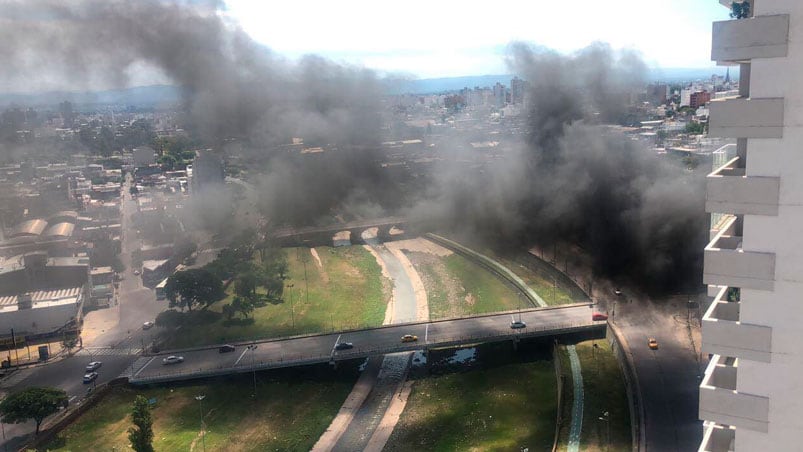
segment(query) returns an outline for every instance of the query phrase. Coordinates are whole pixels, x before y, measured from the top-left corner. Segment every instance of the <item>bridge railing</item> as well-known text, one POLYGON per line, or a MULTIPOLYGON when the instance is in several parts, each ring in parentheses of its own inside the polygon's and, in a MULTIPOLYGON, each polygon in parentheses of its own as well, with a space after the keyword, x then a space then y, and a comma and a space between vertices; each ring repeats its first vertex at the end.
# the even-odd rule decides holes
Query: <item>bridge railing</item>
MULTIPOLYGON (((558 335, 605 328, 605 324, 590 324, 586 322, 569 322, 555 325, 530 327, 518 330, 509 329, 492 331, 485 334, 467 335, 457 335, 441 338, 436 341, 385 344, 372 347, 356 347, 347 351, 323 354, 282 354, 272 359, 245 357, 236 365, 221 365, 216 367, 153 373, 130 378, 131 383, 140 384, 176 380, 185 380, 284 367, 290 367, 334 361, 340 361, 390 353, 451 346, 475 342, 490 342, 551 335, 558 335)), ((140 371, 148 371, 147 366, 140 371)))

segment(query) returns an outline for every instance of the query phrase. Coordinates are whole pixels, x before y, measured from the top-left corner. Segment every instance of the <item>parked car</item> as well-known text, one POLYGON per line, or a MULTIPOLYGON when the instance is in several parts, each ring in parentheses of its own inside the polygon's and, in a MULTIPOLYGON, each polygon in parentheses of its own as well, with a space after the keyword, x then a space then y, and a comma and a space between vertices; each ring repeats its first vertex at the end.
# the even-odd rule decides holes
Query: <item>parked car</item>
POLYGON ((102 366, 102 362, 98 361, 93 361, 88 364, 85 368, 86 372, 91 372, 96 370, 102 366))
POLYGON ((648 339, 648 344, 649 348, 653 350, 657 350, 658 348, 658 342, 654 337, 653 339, 652 337, 648 339))
POLYGON ((145 321, 142 326, 143 330, 147 330, 151 328, 155 325, 154 322, 150 321, 145 321))
POLYGON ((180 363, 184 361, 184 357, 182 356, 176 356, 172 355, 167 357, 162 360, 163 364, 163 365, 176 364, 180 363))
POLYGON ((594 312, 592 315, 592 320, 595 321, 605 321, 608 319, 608 315, 603 313, 598 312, 594 312))
POLYGON ((410 342, 416 342, 418 339, 419 338, 415 335, 408 334, 403 336, 402 335, 401 342, 405 343, 410 342))
POLYGON ((219 347, 219 353, 224 353, 233 352, 235 351, 235 347, 232 345, 227 344, 219 347))
POLYGON ((520 320, 513 320, 515 321, 511 321, 510 326, 511 329, 519 329, 526 328, 526 323, 520 320))
POLYGON ((336 344, 335 349, 336 350, 345 350, 353 348, 353 343, 349 342, 340 342, 336 344))
POLYGON ((90 373, 86 373, 83 377, 83 383, 86 384, 90 383, 97 379, 99 373, 95 372, 88 372, 90 373))

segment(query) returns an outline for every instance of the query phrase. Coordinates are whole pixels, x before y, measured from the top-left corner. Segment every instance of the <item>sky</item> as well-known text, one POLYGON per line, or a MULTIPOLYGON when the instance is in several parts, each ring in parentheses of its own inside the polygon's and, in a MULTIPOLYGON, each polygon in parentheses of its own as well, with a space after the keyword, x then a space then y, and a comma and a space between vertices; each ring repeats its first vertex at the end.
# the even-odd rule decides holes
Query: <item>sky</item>
POLYGON ((548 47, 564 53, 575 51, 595 41, 609 42, 614 48, 636 49, 651 67, 676 68, 699 68, 715 66, 710 60, 711 22, 728 19, 728 10, 716 0, 535 0, 478 3, 448 0, 409 0, 392 2, 372 0, 311 1, 307 0, 279 1, 225 0, 226 14, 239 23, 250 36, 278 53, 291 58, 313 53, 335 60, 383 71, 425 78, 507 73, 505 54, 510 42, 520 40, 548 47))

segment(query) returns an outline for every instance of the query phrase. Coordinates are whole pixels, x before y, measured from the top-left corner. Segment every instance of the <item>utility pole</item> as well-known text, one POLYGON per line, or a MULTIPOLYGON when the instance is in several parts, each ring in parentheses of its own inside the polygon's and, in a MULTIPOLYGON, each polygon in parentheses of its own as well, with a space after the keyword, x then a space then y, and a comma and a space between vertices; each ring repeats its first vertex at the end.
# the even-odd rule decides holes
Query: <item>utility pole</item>
POLYGON ((201 434, 203 447, 203 451, 205 452, 205 431, 203 418, 202 401, 205 397, 205 395, 198 395, 194 398, 199 401, 199 410, 200 420, 201 434))

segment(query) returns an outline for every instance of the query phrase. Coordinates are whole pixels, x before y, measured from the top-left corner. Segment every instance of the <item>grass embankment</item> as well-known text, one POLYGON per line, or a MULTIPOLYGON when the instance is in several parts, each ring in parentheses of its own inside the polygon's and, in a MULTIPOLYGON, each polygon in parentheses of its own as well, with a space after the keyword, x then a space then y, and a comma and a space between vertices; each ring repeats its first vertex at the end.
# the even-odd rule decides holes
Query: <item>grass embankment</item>
POLYGON ((384 451, 408 451, 415 450, 438 451, 501 451, 520 450, 525 447, 532 451, 549 450, 553 442, 556 402, 554 366, 550 361, 511 364, 493 368, 431 377, 416 381, 406 407, 384 451))
POLYGON ((424 284, 428 299, 430 318, 436 319, 511 310, 528 306, 518 292, 484 268, 457 254, 441 257, 418 252, 409 252, 410 257, 424 284))
POLYGON ((244 451, 264 451, 268 450, 309 451, 334 417, 355 382, 353 376, 318 378, 297 370, 293 375, 289 372, 283 377, 257 383, 257 397, 253 397, 251 375, 244 375, 210 383, 141 389, 125 387, 116 388, 94 407, 59 434, 56 440, 40 450, 65 451, 130 451, 127 430, 131 425, 130 411, 134 398, 139 394, 156 401, 153 410, 154 447, 156 451, 201 451, 200 423, 201 407, 194 396, 205 395, 202 404, 206 429, 205 445, 209 450, 244 451))
MULTIPOLYGON (((285 248, 289 269, 282 302, 257 307, 249 319, 226 320, 221 313, 223 305, 231 302, 234 290, 233 284, 228 287, 226 298, 211 305, 208 309, 210 313, 205 323, 194 329, 184 328, 170 338, 166 347, 176 348, 257 338, 279 337, 298 334, 328 331, 339 329, 381 325, 392 285, 381 275, 381 269, 371 254, 360 246, 334 248, 328 247, 315 248, 321 261, 320 268, 307 248, 285 248)), ((264 289, 260 287, 257 292, 264 295, 264 289)))
MULTIPOLYGON (((608 428, 606 421, 598 419, 607 411, 610 424, 610 447, 606 450, 631 450, 631 440, 630 417, 626 390, 620 368, 607 340, 585 341, 576 345, 576 351, 581 362, 584 392, 584 411, 580 450, 585 451, 605 451, 608 443, 608 428), (595 350, 593 344, 598 345, 595 350)), ((559 437, 559 450, 566 450, 571 417, 572 393, 571 370, 567 351, 562 347, 561 356, 563 373, 566 381, 562 416, 563 420, 559 437)))
POLYGON ((518 263, 511 259, 491 254, 489 256, 506 267, 518 276, 544 300, 547 304, 552 305, 571 304, 579 301, 572 298, 571 294, 560 287, 555 280, 548 279, 523 265, 518 263))

